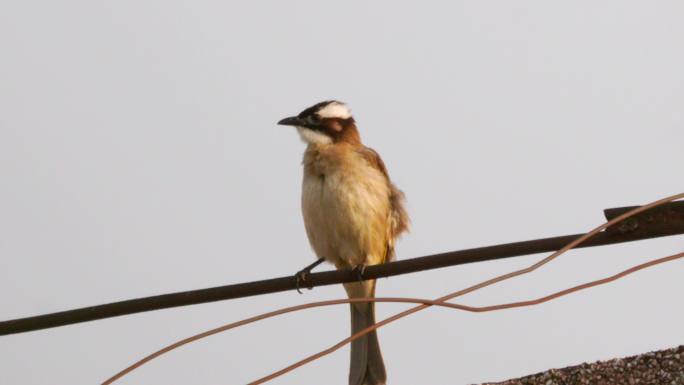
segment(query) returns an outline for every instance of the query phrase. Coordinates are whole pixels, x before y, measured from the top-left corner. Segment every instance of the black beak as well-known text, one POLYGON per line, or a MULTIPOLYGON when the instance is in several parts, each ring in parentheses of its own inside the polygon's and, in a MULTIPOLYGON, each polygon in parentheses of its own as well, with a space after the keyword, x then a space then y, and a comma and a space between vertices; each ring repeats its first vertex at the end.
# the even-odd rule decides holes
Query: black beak
POLYGON ((305 124, 304 120, 303 120, 296 116, 292 116, 294 117, 288 117, 281 120, 277 123, 278 125, 297 126, 304 126, 305 124))

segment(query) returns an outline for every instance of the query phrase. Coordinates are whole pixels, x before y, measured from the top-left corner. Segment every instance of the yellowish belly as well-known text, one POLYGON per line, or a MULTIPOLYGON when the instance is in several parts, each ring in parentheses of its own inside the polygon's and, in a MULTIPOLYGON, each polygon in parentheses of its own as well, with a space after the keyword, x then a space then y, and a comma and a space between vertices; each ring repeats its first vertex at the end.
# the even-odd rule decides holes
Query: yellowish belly
POLYGON ((340 267, 353 267, 363 264, 370 265, 384 262, 386 249, 389 206, 389 191, 386 180, 380 175, 371 170, 362 176, 356 174, 332 173, 324 176, 312 175, 305 175, 302 188, 302 208, 307 235, 316 254, 340 267))

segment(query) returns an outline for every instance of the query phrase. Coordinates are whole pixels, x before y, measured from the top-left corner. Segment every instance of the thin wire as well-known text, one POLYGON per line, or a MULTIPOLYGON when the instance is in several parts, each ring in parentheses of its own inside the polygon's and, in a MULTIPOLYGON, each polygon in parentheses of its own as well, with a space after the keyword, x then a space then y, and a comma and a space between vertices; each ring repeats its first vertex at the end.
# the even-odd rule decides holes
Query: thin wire
POLYGON ((470 306, 426 299, 395 297, 359 298, 321 301, 284 308, 231 323, 200 333, 177 342, 147 356, 108 379, 101 385, 108 385, 150 361, 160 356, 184 345, 212 335, 255 322, 296 311, 318 307, 361 302, 411 303, 427 304, 471 312, 487 312, 519 307, 524 307, 536 305, 579 291, 611 282, 641 270, 660 264, 672 261, 677 259, 684 258, 684 252, 652 260, 630 268, 614 275, 579 285, 536 299, 489 306, 470 306))
MULTIPOLYGON (((355 339, 390 322, 428 307, 432 305, 441 304, 450 299, 510 278, 533 271, 607 227, 653 207, 684 197, 684 192, 651 203, 627 212, 607 222, 575 240, 551 255, 527 268, 500 276, 432 301, 421 301, 422 305, 397 314, 360 331, 338 343, 332 347, 298 362, 268 376, 261 378, 251 384, 257 384, 265 382, 288 372, 313 360, 336 350, 355 339)), ((280 314, 306 309, 311 304, 304 304, 289 308, 278 310, 253 317, 221 327, 184 339, 166 347, 142 359, 105 381, 102 385, 108 385, 147 362, 171 350, 188 343, 226 330, 280 314)), ((331 304, 348 303, 341 300, 319 302, 321 307, 323 303, 331 304)))
MULTIPOLYGON (((606 228, 644 211, 671 201, 684 198, 684 193, 680 193, 675 195, 661 199, 629 211, 599 226, 582 236, 571 242, 564 247, 538 262, 526 268, 504 274, 439 298, 434 301, 439 302, 443 302, 500 282, 515 277, 534 271, 606 228)), ((423 304, 396 314, 364 329, 346 338, 329 348, 312 355, 274 373, 250 383, 250 385, 254 385, 264 383, 317 359, 335 351, 354 340, 380 327, 409 315, 425 309, 431 306, 430 304, 423 304)))

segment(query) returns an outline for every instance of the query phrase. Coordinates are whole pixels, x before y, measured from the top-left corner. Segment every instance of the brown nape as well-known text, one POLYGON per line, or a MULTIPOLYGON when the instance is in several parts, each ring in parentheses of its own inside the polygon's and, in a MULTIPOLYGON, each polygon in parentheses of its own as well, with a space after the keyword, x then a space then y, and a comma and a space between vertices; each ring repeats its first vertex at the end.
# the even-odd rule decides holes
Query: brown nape
POLYGON ((334 143, 345 143, 357 145, 361 144, 361 138, 353 118, 344 119, 338 118, 326 118, 322 120, 322 125, 328 135, 332 138, 334 143))

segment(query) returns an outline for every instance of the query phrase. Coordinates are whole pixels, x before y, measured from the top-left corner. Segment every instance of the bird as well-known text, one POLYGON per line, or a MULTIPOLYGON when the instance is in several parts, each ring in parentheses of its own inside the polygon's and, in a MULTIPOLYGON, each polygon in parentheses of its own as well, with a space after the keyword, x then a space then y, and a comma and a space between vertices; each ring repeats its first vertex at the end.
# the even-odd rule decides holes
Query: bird
MULTIPOLYGON (((314 267, 324 261, 334 264, 337 269, 352 269, 357 272, 360 278, 358 282, 345 283, 344 287, 349 298, 375 297, 376 280, 362 280, 366 266, 381 264, 393 260, 395 253, 395 242, 400 235, 408 230, 410 221, 405 205, 405 195, 391 181, 385 164, 377 152, 363 144, 355 120, 346 104, 336 100, 326 100, 305 109, 297 115, 282 119, 277 124, 295 127, 306 146, 303 157, 303 173, 301 207, 306 233, 318 260, 296 274, 298 285, 314 267)), ((351 342, 349 385, 386 385, 386 371, 376 330, 351 342)), ((350 303, 351 321, 351 334, 355 333, 375 323, 375 302, 350 303)))

